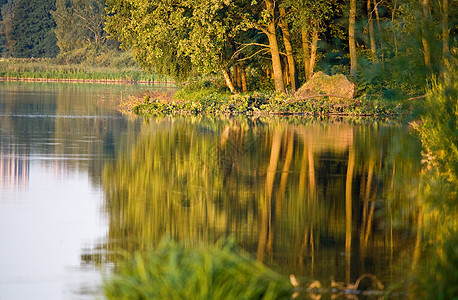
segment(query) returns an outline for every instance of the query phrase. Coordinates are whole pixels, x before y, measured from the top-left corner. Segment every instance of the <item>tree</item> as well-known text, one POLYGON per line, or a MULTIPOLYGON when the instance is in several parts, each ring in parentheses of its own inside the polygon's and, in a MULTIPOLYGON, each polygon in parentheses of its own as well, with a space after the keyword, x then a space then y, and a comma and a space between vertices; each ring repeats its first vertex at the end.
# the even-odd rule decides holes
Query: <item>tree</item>
POLYGON ((269 0, 264 0, 266 10, 265 11, 265 18, 266 25, 258 27, 265 33, 269 41, 269 47, 271 55, 272 61, 272 69, 274 78, 275 88, 276 92, 284 92, 285 90, 283 78, 283 74, 281 64, 279 48, 277 39, 276 30, 275 12, 276 2, 269 0))
POLYGON ((293 49, 291 36, 288 24, 287 17, 287 13, 284 7, 280 6, 279 8, 280 16, 280 20, 279 24, 282 30, 284 44, 286 52, 288 63, 288 69, 291 82, 291 88, 294 93, 299 87, 298 77, 297 75, 295 61, 293 53, 293 49))
POLYGON ((350 62, 351 66, 350 67, 350 75, 355 76, 357 72, 357 57, 356 48, 355 33, 356 11, 356 0, 350 0, 349 20, 348 35, 349 42, 350 62))
POLYGON ((323 30, 330 22, 332 17, 340 12, 341 8, 337 1, 329 1, 321 0, 317 1, 309 0, 284 0, 282 5, 289 8, 291 12, 289 15, 293 25, 293 30, 300 32, 302 48, 304 59, 305 80, 310 79, 313 75, 317 57, 318 43, 319 37, 323 30))
POLYGON ((12 51, 12 44, 10 39, 11 35, 12 26, 11 26, 13 15, 14 0, 6 1, 8 0, 2 0, 0 7, 1 12, 0 17, 1 22, 0 23, 0 53, 6 54, 12 51))
POLYGON ((162 0, 154 2, 143 0, 133 2, 122 0, 108 0, 106 29, 112 38, 116 38, 120 41, 123 48, 132 48, 136 58, 141 65, 151 70, 155 70, 163 74, 173 76, 175 80, 182 81, 193 75, 204 74, 217 70, 223 74, 230 89, 234 89, 232 82, 228 73, 228 67, 232 54, 230 40, 243 25, 233 22, 233 6, 230 1, 220 0, 180 0, 170 4, 170 1, 162 0))
POLYGON ((103 27, 104 18, 106 14, 104 10, 105 0, 56 0, 56 9, 51 12, 57 25, 55 31, 58 42, 57 43, 61 51, 65 52, 84 47, 84 45, 93 44, 97 47, 104 42, 106 38, 106 34, 103 27))
POLYGON ((59 50, 56 44, 57 40, 53 30, 55 27, 55 23, 51 15, 50 11, 55 9, 55 0, 16 0, 14 5, 11 22, 11 31, 8 33, 7 38, 11 44, 12 51, 11 55, 18 57, 52 57, 56 55, 59 50))

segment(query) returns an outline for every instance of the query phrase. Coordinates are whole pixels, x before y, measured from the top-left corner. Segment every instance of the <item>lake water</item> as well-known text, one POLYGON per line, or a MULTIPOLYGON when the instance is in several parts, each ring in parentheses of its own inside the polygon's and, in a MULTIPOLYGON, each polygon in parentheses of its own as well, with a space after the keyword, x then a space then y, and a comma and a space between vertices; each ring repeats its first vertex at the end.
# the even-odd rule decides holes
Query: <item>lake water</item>
POLYGON ((120 249, 134 251, 156 244, 166 235, 190 245, 200 242, 212 243, 228 236, 235 237, 241 247, 277 271, 286 275, 293 273, 303 282, 318 280, 325 286, 332 280, 349 283, 366 273, 375 274, 386 286, 404 277, 414 262, 422 241, 416 227, 421 223, 418 212, 420 145, 410 126, 359 119, 352 120, 295 118, 217 119, 196 117, 143 119, 122 115, 115 109, 121 98, 145 88, 128 86, 0 82, 0 299, 100 299, 102 278, 109 273, 120 249))

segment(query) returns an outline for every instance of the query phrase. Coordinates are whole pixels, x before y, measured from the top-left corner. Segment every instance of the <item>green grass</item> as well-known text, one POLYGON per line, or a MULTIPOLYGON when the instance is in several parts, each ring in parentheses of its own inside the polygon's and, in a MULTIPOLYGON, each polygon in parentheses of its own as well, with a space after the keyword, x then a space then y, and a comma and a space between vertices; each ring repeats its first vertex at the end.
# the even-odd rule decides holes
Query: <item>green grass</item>
POLYGON ((126 81, 130 82, 141 81, 170 81, 170 79, 157 74, 151 74, 136 66, 120 67, 110 67, 96 66, 85 63, 77 64, 60 64, 54 59, 20 59, 10 58, 8 59, 0 59, 0 78, 19 79, 45 79, 68 80, 101 80, 126 81))
POLYGON ((289 281, 247 255, 237 250, 234 243, 229 241, 215 246, 204 246, 189 248, 168 240, 163 240, 157 248, 145 253, 138 252, 128 256, 119 266, 118 272, 107 279, 104 284, 104 290, 108 299, 181 299, 186 300, 223 299, 260 299, 269 300, 290 299, 293 289, 289 281))
POLYGON ((194 90, 180 91, 170 100, 164 101, 160 97, 142 96, 136 99, 130 99, 137 104, 131 106, 131 110, 136 114, 149 116, 170 115, 254 115, 289 114, 324 116, 334 115, 341 116, 372 116, 386 118, 397 118, 412 113, 401 104, 382 101, 354 100, 337 100, 326 97, 320 97, 297 102, 293 102, 293 96, 283 94, 254 92, 247 94, 231 94, 210 88, 194 90))

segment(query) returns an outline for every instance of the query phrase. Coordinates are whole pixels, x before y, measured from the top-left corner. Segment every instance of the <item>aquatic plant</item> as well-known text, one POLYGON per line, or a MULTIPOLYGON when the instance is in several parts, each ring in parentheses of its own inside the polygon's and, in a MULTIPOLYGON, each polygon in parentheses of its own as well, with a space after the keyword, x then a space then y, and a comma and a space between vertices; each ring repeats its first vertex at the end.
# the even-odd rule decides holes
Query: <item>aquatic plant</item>
POLYGON ((289 281, 237 249, 234 242, 230 241, 211 246, 187 248, 166 238, 159 244, 157 248, 144 253, 137 252, 127 257, 120 265, 117 273, 107 279, 104 285, 105 294, 110 299, 215 299, 290 299, 292 292, 292 286, 289 281))

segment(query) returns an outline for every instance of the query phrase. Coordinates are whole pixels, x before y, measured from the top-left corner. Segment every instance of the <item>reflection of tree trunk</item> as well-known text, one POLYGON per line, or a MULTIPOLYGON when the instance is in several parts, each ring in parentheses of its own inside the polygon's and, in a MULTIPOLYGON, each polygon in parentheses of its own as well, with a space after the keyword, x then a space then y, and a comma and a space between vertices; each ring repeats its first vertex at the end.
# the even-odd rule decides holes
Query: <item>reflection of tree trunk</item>
POLYGON ((313 142, 310 138, 309 143, 308 152, 309 172, 309 192, 310 198, 314 203, 316 199, 316 178, 315 173, 314 158, 313 154, 312 143, 313 142))
MULTIPOLYGON (((415 274, 420 257, 421 251, 422 232, 423 220, 423 214, 421 206, 419 208, 417 223, 417 230, 416 239, 412 261, 412 272, 415 274)), ((415 295, 414 291, 412 290, 409 293, 410 297, 408 298, 412 299, 416 299, 414 295, 415 295)), ((413 289, 414 287, 412 284, 408 289, 413 289)))
POLYGON ((352 186, 353 176, 355 161, 355 154, 354 147, 350 145, 349 153, 347 170, 346 181, 345 206, 346 216, 346 232, 345 253, 346 267, 345 265, 346 275, 346 283, 350 283, 351 278, 350 277, 351 251, 352 229, 352 186))
POLYGON ((355 77, 357 70, 357 58, 356 49, 355 32, 356 10, 356 0, 350 0, 349 26, 349 40, 350 62, 351 63, 350 70, 350 74, 355 77))
POLYGON ((292 92, 296 91, 298 87, 298 82, 293 54, 293 50, 290 33, 286 17, 286 9, 280 6, 279 8, 280 14, 280 26, 282 30, 284 44, 288 61, 289 77, 290 77, 292 92))
MULTIPOLYGON (((305 192, 307 180, 307 160, 308 148, 306 139, 304 134, 303 141, 303 150, 301 164, 299 180, 298 201, 304 201, 305 192)), ((309 235, 310 229, 307 223, 304 229, 304 237, 302 247, 301 245, 299 260, 300 265, 303 265, 304 258, 308 250, 308 246, 310 237, 309 235)))
POLYGON ((278 44, 276 33, 276 27, 274 15, 275 15, 275 5, 274 1, 270 0, 264 0, 267 10, 270 14, 270 21, 265 30, 264 28, 264 32, 267 36, 269 41, 269 46, 271 54, 272 60, 272 66, 274 78, 275 88, 276 92, 284 92, 285 90, 283 79, 281 63, 278 44))
POLYGON ((375 161, 373 154, 371 153, 369 160, 367 179, 365 190, 363 198, 363 217, 361 225, 360 238, 361 244, 364 248, 367 246, 366 242, 365 237, 367 234, 366 228, 370 227, 369 226, 369 221, 367 216, 369 207, 370 195, 371 188, 372 184, 373 173, 374 169, 375 161))
POLYGON ((313 151, 312 147, 313 143, 312 139, 310 137, 308 145, 308 154, 309 176, 309 191, 308 196, 309 194, 308 200, 310 215, 310 239, 311 255, 312 261, 311 272, 311 276, 313 276, 315 259, 314 254, 314 236, 313 232, 314 228, 314 223, 316 211, 315 212, 316 204, 316 182, 315 169, 313 151))
POLYGON ((287 147, 285 160, 282 171, 279 190, 277 195, 276 204, 276 213, 277 217, 280 214, 282 205, 282 201, 284 197, 286 190, 287 182, 289 174, 291 162, 292 161, 294 146, 294 132, 290 131, 286 138, 287 140, 287 147))
POLYGON ((265 201, 262 214, 262 222, 257 254, 257 259, 262 262, 264 261, 265 253, 267 251, 271 251, 272 249, 273 238, 272 233, 272 198, 273 186, 280 152, 282 135, 282 131, 278 129, 274 131, 272 143, 270 162, 267 170, 265 188, 265 201))

